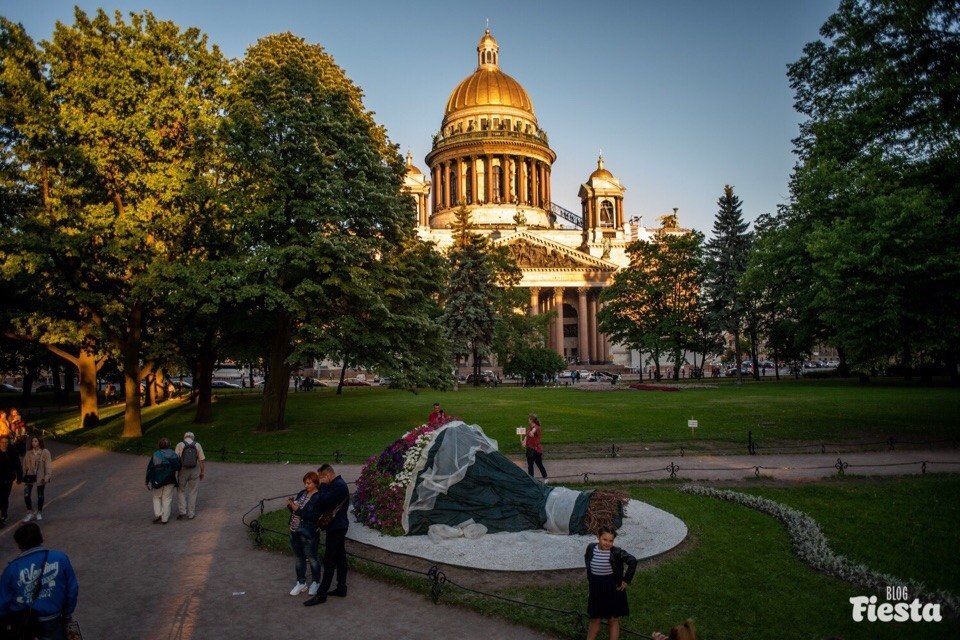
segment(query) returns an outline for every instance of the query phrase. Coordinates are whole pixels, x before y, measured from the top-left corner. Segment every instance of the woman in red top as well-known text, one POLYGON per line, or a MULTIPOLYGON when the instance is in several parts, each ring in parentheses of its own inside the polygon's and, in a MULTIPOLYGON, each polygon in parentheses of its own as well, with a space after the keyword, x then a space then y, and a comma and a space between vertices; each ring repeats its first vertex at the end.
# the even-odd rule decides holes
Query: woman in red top
POLYGON ((522 441, 523 446, 525 446, 528 469, 528 475, 534 476, 534 465, 535 463, 540 472, 543 479, 547 479, 547 473, 543 464, 543 448, 541 442, 541 426, 537 414, 530 414, 528 417, 528 427, 522 441))

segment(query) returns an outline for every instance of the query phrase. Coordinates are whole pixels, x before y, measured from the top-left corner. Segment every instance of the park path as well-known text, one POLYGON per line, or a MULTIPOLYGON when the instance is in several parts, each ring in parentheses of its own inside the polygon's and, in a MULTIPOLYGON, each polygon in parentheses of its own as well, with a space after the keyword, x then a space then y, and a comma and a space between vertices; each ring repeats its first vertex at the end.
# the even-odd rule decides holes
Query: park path
MULTIPOLYGON (((533 631, 444 604, 434 605, 430 599, 352 572, 349 579, 350 595, 310 609, 300 606, 304 598, 287 595, 295 579, 290 556, 256 551, 239 517, 262 498, 290 493, 298 487, 306 465, 208 463, 196 519, 153 525, 150 495, 143 486, 147 458, 51 443, 55 458, 55 480, 50 486, 42 527, 49 546, 67 551, 77 571, 81 587, 77 615, 87 640, 138 639, 149 640, 213 640, 232 638, 315 638, 320 636, 404 639, 430 636, 481 640, 547 638, 533 631)), ((676 462, 678 478, 739 479, 752 476, 757 465, 763 475, 792 480, 809 480, 833 474, 837 455, 796 455, 649 457, 546 461, 550 475, 568 483, 587 474, 589 481, 668 478, 667 464, 676 462)), ((960 471, 960 452, 952 450, 843 454, 850 474, 920 474, 920 460, 941 461, 927 466, 929 471, 960 471), (866 468, 866 464, 897 465, 866 468)), ((20 486, 11 495, 10 524, 0 532, 0 548, 6 561, 17 555, 11 533, 24 513, 20 486)), ((350 482, 360 473, 357 465, 340 465, 337 470, 350 482)))

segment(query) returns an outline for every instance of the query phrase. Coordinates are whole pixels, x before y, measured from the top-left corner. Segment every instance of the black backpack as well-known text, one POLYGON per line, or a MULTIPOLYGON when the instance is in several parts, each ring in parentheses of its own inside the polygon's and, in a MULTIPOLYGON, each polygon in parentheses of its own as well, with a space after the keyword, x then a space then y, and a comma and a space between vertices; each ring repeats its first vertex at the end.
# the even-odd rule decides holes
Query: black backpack
POLYGON ((190 469, 197 467, 198 463, 198 450, 195 442, 189 443, 184 442, 184 446, 181 453, 181 468, 190 469))

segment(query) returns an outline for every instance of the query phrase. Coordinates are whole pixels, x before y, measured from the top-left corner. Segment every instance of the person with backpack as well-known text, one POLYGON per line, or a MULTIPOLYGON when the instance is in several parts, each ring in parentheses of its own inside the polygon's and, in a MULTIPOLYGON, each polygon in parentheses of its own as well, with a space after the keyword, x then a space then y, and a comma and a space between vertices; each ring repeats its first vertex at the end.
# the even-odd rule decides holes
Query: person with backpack
POLYGON ((153 524, 166 524, 169 519, 172 504, 173 492, 177 484, 177 473, 180 469, 180 459, 170 447, 169 439, 164 437, 159 440, 158 450, 153 453, 147 467, 146 478, 146 488, 152 492, 154 515, 153 524))
POLYGON ((175 453, 179 457, 181 465, 178 480, 178 514, 177 519, 194 519, 200 481, 204 479, 204 466, 205 456, 201 445, 196 441, 193 433, 188 431, 184 435, 184 439, 176 446, 175 453))

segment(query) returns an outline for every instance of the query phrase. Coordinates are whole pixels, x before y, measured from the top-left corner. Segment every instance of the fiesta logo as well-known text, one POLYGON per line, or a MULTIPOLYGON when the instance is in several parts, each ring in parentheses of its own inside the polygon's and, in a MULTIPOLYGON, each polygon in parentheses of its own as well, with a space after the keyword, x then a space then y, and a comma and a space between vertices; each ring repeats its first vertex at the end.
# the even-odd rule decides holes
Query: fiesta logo
POLYGON ((865 619, 869 622, 940 622, 942 618, 939 603, 921 603, 918 598, 914 598, 912 602, 908 602, 909 598, 907 588, 899 586, 886 588, 887 600, 898 600, 898 602, 885 602, 877 604, 878 596, 856 596, 849 599, 852 606, 852 617, 855 622, 861 622, 865 619))

